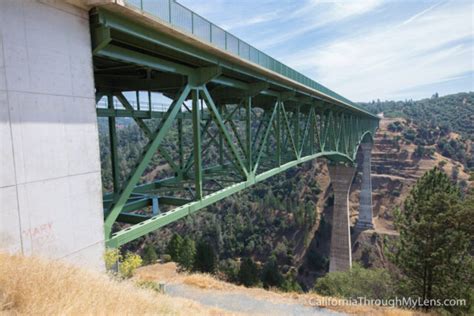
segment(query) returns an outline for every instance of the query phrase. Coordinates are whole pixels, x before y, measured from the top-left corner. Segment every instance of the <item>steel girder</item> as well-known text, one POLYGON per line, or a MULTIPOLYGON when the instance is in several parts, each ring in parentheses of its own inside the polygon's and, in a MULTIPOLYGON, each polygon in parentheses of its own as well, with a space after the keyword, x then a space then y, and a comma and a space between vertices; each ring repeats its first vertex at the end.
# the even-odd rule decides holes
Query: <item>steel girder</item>
MULTIPOLYGON (((94 11, 91 17, 91 26, 98 107, 97 116, 108 121, 109 142, 113 184, 113 190, 104 194, 104 223, 107 247, 117 247, 144 235, 292 167, 319 157, 324 157, 334 162, 354 164, 358 147, 366 135, 373 135, 378 125, 378 119, 360 110, 288 87, 253 74, 251 70, 224 63, 213 64, 196 49, 190 50, 190 56, 172 55, 173 47, 149 40, 160 38, 160 34, 144 32, 135 26, 127 31, 125 22, 114 17, 113 22, 94 11), (120 154, 117 136, 117 119, 125 117, 132 119, 148 140, 126 180, 119 177, 120 154), (173 101, 159 110, 152 107, 151 93, 160 93, 173 101), (145 170, 153 163, 159 169, 158 178, 144 183, 145 170), (136 105, 132 103, 123 92, 136 91, 136 105), (149 100, 140 100, 139 91, 148 93, 149 100), (101 104, 105 98, 107 107, 101 104)), ((185 47, 183 43, 175 43, 180 55, 185 47)))

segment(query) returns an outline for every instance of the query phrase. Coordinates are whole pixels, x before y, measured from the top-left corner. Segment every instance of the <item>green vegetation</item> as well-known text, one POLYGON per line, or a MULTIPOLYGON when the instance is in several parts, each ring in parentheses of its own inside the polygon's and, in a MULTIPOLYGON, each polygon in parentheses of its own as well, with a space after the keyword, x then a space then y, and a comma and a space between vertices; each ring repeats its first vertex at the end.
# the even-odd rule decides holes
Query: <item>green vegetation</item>
MULTIPOLYGON (((180 221, 169 225, 147 236, 126 245, 127 250, 136 251, 142 248, 141 253, 147 263, 155 260, 150 247, 163 259, 163 254, 167 254, 185 270, 207 271, 209 266, 203 268, 199 249, 200 242, 207 244, 215 256, 214 270, 225 273, 227 279, 238 282, 230 260, 248 257, 264 265, 270 256, 276 255, 279 272, 285 275, 293 265, 293 251, 298 244, 307 245, 313 236, 309 234, 319 219, 316 209, 320 191, 316 178, 317 167, 313 162, 308 162, 258 184, 251 189, 238 193, 180 221), (186 262, 178 252, 185 236, 196 242, 197 264, 186 262), (172 245, 167 242, 173 238, 172 245)), ((133 120, 120 118, 117 122, 118 154, 121 182, 129 174, 147 140, 133 120)), ((106 191, 112 188, 107 120, 99 119, 103 187, 106 191)), ((171 175, 169 170, 161 168, 166 162, 156 154, 144 174, 144 181, 171 175)), ((164 146, 171 152, 178 150, 172 147, 178 134, 172 131, 164 146)), ((219 158, 212 146, 203 162, 219 158)), ((153 120, 146 120, 151 129, 157 123, 153 120)), ((191 138, 185 137, 184 142, 192 142, 191 138)))
POLYGON ((166 249, 166 253, 170 256, 172 261, 178 262, 181 248, 183 241, 182 237, 178 234, 173 234, 168 244, 166 249))
MULTIPOLYGON (((360 297, 371 299, 392 299, 396 297, 410 297, 421 302, 427 300, 464 299, 467 306, 440 306, 437 311, 442 313, 472 315, 474 311, 474 261, 472 255, 474 251, 474 191, 462 197, 460 188, 443 172, 436 168, 426 173, 418 182, 405 202, 403 210, 397 211, 396 224, 401 236, 393 242, 384 241, 387 254, 394 266, 390 265, 390 269, 365 269, 355 263, 351 271, 343 272, 332 272, 317 280, 314 290, 323 295, 354 299, 360 297)), ((434 307, 421 303, 418 308, 430 309, 434 307)))
POLYGON ((415 101, 410 100, 406 101, 388 101, 382 102, 378 100, 370 103, 362 103, 361 106, 374 113, 378 113, 383 112, 386 117, 401 117, 406 119, 409 125, 413 123, 416 127, 416 130, 412 128, 404 129, 400 122, 396 122, 389 125, 388 129, 393 132, 401 132, 405 140, 420 146, 435 146, 443 156, 454 159, 462 163, 469 168, 474 168, 474 156, 472 151, 468 152, 467 140, 474 141, 474 97, 474 93, 470 92, 438 97, 436 93, 432 98, 415 101), (453 139, 450 134, 452 132, 456 133, 462 136, 458 139, 453 139))
POLYGON ((144 251, 143 260, 145 264, 152 264, 157 262, 158 258, 158 256, 155 249, 152 245, 146 245, 144 251))
POLYGON ((401 284, 402 293, 407 296, 419 297, 424 300, 452 298, 462 298, 470 301, 474 296, 474 291, 472 287, 474 280, 474 262, 472 257, 474 234, 473 226, 474 222, 474 208, 473 199, 470 195, 463 201, 458 187, 452 184, 450 178, 438 169, 433 169, 423 176, 412 190, 404 205, 404 210, 397 213, 396 220, 396 227, 400 233, 395 252, 392 259, 402 273, 401 284))
POLYGON ((196 256, 195 254, 193 269, 197 271, 208 273, 214 273, 217 268, 217 259, 216 254, 212 246, 201 240, 196 247, 196 256))
POLYGON ((177 262, 179 267, 183 270, 189 271, 193 269, 196 252, 196 248, 194 240, 193 240, 187 236, 183 238, 183 239, 179 249, 178 250, 178 255, 177 262))
POLYGON ((104 255, 104 260, 106 265, 106 269, 111 272, 123 278, 130 278, 133 274, 136 269, 141 266, 143 262, 142 258, 138 255, 132 252, 128 252, 124 255, 121 254, 120 249, 107 249, 104 255))
MULTIPOLYGON (((316 205, 320 191, 315 176, 317 169, 313 163, 307 163, 256 185, 250 190, 239 193, 211 206, 176 223, 171 224, 129 245, 131 249, 137 249, 144 243, 151 246, 160 254, 166 254, 184 270, 208 272, 214 272, 229 281, 249 286, 262 285, 261 277, 266 263, 272 255, 276 261, 276 267, 282 278, 277 284, 282 290, 289 287, 300 288, 294 277, 290 278, 289 271, 296 266, 293 253, 297 244, 305 245, 311 240, 310 231, 318 220, 316 205), (183 264, 181 246, 185 236, 196 242, 196 255, 192 264, 183 264), (244 272, 238 274, 246 258, 261 263, 262 268, 253 271, 248 280, 244 272), (240 265, 237 258, 242 258, 240 265)), ((147 248, 142 251, 144 256, 147 248)), ((312 256, 317 258, 319 254, 312 256)))
POLYGON ((274 287, 281 287, 282 283, 283 283, 284 279, 278 268, 277 262, 275 257, 273 256, 269 258, 263 269, 261 278, 263 285, 265 288, 274 287))
MULTIPOLYGON (((229 281, 248 286, 276 287, 286 291, 300 291, 301 287, 296 280, 307 272, 306 267, 319 271, 327 271, 329 259, 311 248, 306 254, 304 266, 298 267, 301 262, 295 262, 295 252, 306 248, 313 237, 311 233, 319 220, 316 207, 321 191, 315 178, 319 170, 313 162, 308 162, 258 184, 251 189, 234 195, 127 245, 128 250, 135 251, 142 248, 145 263, 154 263, 159 254, 163 261, 173 260, 184 270, 214 273, 229 281)), ((458 227, 472 227, 473 196, 459 197, 455 191, 441 195, 447 188, 444 181, 432 184, 434 188, 441 184, 442 189, 432 189, 431 199, 417 204, 410 204, 417 210, 410 213, 423 222, 407 220, 407 224, 420 225, 411 227, 422 239, 424 244, 415 244, 416 237, 408 237, 408 227, 401 235, 404 241, 413 243, 406 248, 412 254, 396 253, 401 258, 406 255, 413 259, 410 264, 415 271, 428 262, 433 272, 442 271, 443 280, 432 279, 431 295, 444 295, 441 290, 452 290, 453 296, 466 297, 474 294, 466 288, 470 281, 471 290, 474 282, 466 274, 473 275, 472 258, 464 252, 464 258, 458 251, 469 249, 473 253, 472 246, 467 247, 466 240, 472 240, 472 234, 464 230, 457 235, 458 227), (450 247, 438 246, 438 236, 432 240, 425 240, 431 231, 442 237, 450 247), (430 241, 433 257, 424 245, 430 241), (458 267, 452 271, 444 272, 447 266, 458 267), (464 246, 452 244, 462 240, 464 246), (446 284, 446 289, 441 288, 441 284, 446 284), (471 262, 462 267, 461 263, 471 262)), ((392 141, 414 143, 416 147, 414 158, 430 158, 435 150, 446 156, 457 160, 474 169, 473 153, 468 151, 468 141, 474 139, 474 92, 455 95, 418 101, 392 102, 373 102, 364 106, 375 113, 384 112, 386 116, 406 118, 407 124, 395 121, 387 127, 390 131, 400 133, 392 141), (462 137, 453 136, 452 132, 457 133, 462 137)), ((355 265, 353 272, 338 274, 331 273, 317 281, 315 289, 324 294, 351 298, 359 293, 372 298, 389 297, 397 292, 404 296, 424 294, 414 287, 421 279, 411 279, 417 272, 411 272, 392 258, 398 268, 390 272, 383 270, 367 270, 355 265)), ((122 180, 128 175, 146 141, 138 127, 130 120, 118 119, 120 169, 122 180)), ((102 175, 105 189, 111 189, 110 161, 107 146, 101 146, 102 175)), ((145 176, 161 177, 169 171, 157 168, 165 162, 157 154, 145 172, 145 176)), ((318 235, 329 236, 330 226, 321 217, 318 235)), ((106 125, 99 122, 101 144, 106 144, 108 140, 106 125)), ((210 149, 209 159, 218 159, 210 149)), ((399 189, 395 188, 391 194, 400 195, 399 189)), ((398 246, 398 252, 406 247, 398 246)), ((470 176, 474 180, 474 170, 470 176)), ((329 196, 328 203, 333 203, 329 196)))
POLYGON ((394 279, 386 269, 365 269, 358 264, 354 263, 351 271, 343 272, 332 272, 317 280, 314 290, 323 295, 337 297, 355 299, 359 297, 366 297, 372 299, 389 299, 396 296, 395 288, 397 287, 394 279))
POLYGON ((254 261, 250 258, 246 258, 242 261, 238 274, 238 279, 239 283, 249 287, 258 285, 260 281, 259 278, 259 270, 257 266, 254 261))

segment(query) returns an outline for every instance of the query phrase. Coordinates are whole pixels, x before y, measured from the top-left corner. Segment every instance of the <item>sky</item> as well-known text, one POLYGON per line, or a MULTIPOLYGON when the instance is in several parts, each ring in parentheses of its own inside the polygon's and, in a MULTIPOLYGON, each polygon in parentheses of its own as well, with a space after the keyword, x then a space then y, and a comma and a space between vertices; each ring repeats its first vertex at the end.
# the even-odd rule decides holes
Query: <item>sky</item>
POLYGON ((442 1, 408 0, 219 0, 177 0, 182 4, 250 44, 298 71, 350 99, 357 102, 366 102, 374 100, 394 100, 419 99, 430 97, 436 92, 443 95, 474 90, 474 2, 462 0, 442 1))

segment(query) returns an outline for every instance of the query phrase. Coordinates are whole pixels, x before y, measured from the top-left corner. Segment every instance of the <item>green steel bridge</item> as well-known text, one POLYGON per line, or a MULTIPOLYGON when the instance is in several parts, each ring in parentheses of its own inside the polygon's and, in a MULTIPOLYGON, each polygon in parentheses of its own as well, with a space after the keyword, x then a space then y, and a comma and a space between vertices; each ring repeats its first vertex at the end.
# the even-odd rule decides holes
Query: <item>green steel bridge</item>
POLYGON ((281 63, 172 0, 144 1, 106 4, 90 11, 90 23, 98 118, 107 121, 113 189, 103 194, 106 246, 117 247, 131 241, 294 166, 323 156, 333 164, 353 165, 360 144, 370 141, 379 124, 377 117, 358 108, 354 103, 281 63), (143 136, 148 140, 129 175, 121 178, 119 143, 117 130, 123 117, 138 126, 143 136), (164 100, 170 100, 169 104, 156 106, 164 100))

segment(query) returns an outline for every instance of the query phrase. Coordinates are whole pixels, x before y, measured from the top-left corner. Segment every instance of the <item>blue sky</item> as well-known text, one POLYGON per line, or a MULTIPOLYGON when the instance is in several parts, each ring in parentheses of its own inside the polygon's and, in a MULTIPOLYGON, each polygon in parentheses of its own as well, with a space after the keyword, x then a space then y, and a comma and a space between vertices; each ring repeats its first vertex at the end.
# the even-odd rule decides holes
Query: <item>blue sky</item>
POLYGON ((179 2, 259 49, 354 101, 370 101, 378 98, 382 100, 390 99, 403 100, 429 97, 436 92, 442 95, 464 91, 474 91, 474 7, 471 1, 457 0, 450 1, 396 0, 389 1, 375 0, 208 0, 177 0, 179 2))

